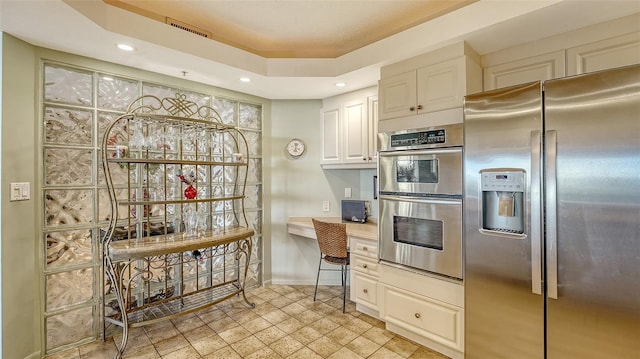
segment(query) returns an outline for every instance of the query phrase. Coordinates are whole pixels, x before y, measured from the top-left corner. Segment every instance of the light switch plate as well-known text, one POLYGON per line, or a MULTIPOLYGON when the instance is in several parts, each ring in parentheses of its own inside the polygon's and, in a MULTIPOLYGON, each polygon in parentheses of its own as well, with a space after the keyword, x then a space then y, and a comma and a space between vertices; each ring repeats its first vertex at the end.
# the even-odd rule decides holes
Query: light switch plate
POLYGON ((330 210, 330 202, 328 200, 324 200, 323 203, 323 212, 329 212, 330 210))
POLYGON ((11 183, 11 192, 10 201, 15 201, 30 200, 30 182, 20 182, 18 183, 11 183))
POLYGON ((347 198, 351 198, 352 194, 352 189, 350 188, 345 188, 344 193, 344 197, 347 198))

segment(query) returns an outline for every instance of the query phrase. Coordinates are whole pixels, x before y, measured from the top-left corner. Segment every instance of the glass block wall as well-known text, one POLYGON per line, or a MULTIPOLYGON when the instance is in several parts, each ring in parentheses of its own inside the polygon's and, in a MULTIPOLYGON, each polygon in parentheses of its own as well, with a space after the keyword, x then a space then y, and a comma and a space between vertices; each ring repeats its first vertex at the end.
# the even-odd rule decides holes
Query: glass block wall
POLYGON ((101 166, 99 149, 102 133, 108 124, 124 112, 131 101, 142 95, 153 95, 160 98, 175 97, 176 93, 186 94, 188 100, 215 108, 227 124, 237 126, 248 140, 250 161, 245 204, 248 223, 256 233, 247 280, 247 287, 259 286, 262 281, 261 265, 262 259, 262 105, 239 101, 138 80, 52 63, 45 63, 43 67, 42 130, 42 184, 44 204, 42 230, 44 304, 43 319, 45 350, 50 353, 99 338, 102 334, 101 294, 102 280, 100 234, 107 226, 110 213, 109 198, 101 166))

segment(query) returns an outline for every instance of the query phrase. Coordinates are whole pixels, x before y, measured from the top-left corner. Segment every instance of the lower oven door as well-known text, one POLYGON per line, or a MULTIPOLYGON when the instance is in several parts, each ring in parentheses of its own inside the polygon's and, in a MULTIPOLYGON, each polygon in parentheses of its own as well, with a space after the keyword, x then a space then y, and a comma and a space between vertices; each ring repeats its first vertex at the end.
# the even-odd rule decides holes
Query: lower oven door
POLYGON ((437 199, 414 197, 380 195, 380 243, 379 254, 381 260, 391 262, 456 278, 462 279, 462 201, 458 199, 437 199))

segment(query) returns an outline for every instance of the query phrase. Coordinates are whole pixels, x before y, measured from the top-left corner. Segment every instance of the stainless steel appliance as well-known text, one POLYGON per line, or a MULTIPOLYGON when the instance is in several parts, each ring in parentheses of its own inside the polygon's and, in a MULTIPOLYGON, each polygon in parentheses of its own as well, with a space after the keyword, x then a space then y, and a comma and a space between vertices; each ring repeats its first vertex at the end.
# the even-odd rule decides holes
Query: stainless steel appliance
POLYGON ((379 164, 378 168, 379 188, 379 255, 381 260, 415 268, 459 279, 462 277, 462 124, 451 125, 379 134, 379 164))
POLYGON ((341 200, 341 217, 343 222, 352 222, 365 223, 369 215, 370 204, 369 201, 357 200, 341 200))
POLYGON ((640 65, 613 70, 501 89, 467 96, 465 100, 464 212, 465 224, 465 358, 573 359, 604 358, 640 358, 640 146, 640 65))

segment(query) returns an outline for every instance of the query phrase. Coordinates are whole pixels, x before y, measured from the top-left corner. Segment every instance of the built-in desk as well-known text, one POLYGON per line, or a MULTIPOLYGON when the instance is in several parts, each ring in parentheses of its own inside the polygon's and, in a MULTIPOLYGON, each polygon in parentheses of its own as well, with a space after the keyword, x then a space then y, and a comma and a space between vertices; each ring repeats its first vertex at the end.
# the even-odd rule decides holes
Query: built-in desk
MULTIPOLYGON (((341 223, 341 218, 338 217, 290 217, 287 223, 287 227, 288 233, 309 238, 316 239, 316 236, 312 221, 312 218, 326 222, 341 223)), ((377 242, 378 234, 377 223, 373 222, 368 222, 363 224, 359 223, 347 223, 347 228, 346 228, 348 236, 369 240, 377 242)))

